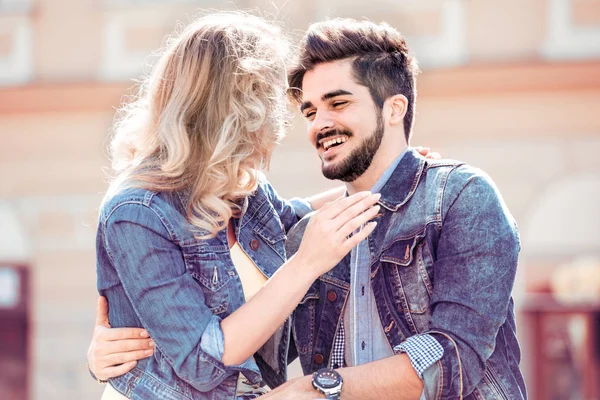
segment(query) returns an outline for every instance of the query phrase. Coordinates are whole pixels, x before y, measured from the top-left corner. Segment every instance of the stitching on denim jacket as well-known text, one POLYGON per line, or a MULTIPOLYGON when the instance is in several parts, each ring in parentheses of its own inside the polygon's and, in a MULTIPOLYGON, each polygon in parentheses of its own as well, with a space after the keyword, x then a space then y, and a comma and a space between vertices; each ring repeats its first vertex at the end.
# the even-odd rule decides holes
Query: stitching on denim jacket
POLYGON ((414 334, 418 334, 418 330, 412 316, 410 307, 402 281, 399 275, 397 267, 395 270, 396 274, 396 278, 399 285, 400 299, 402 303, 402 310, 405 319, 408 324, 410 329, 414 334))
POLYGON ((125 199, 121 200, 117 203, 107 212, 103 222, 105 224, 115 211, 122 206, 130 204, 140 205, 147 209, 152 210, 159 219, 167 231, 171 240, 178 245, 180 245, 181 241, 177 236, 174 228, 169 222, 161 209, 153 199, 157 196, 156 192, 149 191, 144 189, 144 193, 143 200, 140 200, 139 195, 133 195, 125 199))
POLYGON ((315 345, 316 317, 316 308, 319 302, 313 302, 308 305, 309 310, 310 332, 309 339, 305 349, 305 354, 310 354, 313 352, 315 345))
POLYGON ((435 198, 435 208, 434 212, 437 220, 442 221, 442 215, 443 200, 446 188, 448 177, 450 171, 443 171, 441 178, 435 198))
POLYGON ((482 396, 477 388, 478 387, 476 387, 471 394, 473 396, 477 399, 475 400, 484 400, 486 399, 482 396))
POLYGON ((320 298, 319 291, 320 282, 318 280, 309 288, 309 292, 315 285, 317 288, 317 293, 307 293, 292 314, 292 334, 294 338, 296 348, 298 353, 298 357, 300 358, 300 354, 309 354, 312 350, 314 337, 316 308, 318 301, 314 301, 308 304, 308 300, 317 300, 320 298), (295 329, 298 310, 303 311, 307 309, 309 321, 309 333, 308 344, 304 347, 300 347, 301 342, 298 340, 298 336, 295 329))
MULTIPOLYGON (((278 243, 287 239, 286 235, 282 233, 281 236, 273 236, 275 237, 270 236, 265 233, 265 226, 263 225, 261 226, 256 226, 253 230, 256 234, 262 238, 273 250, 277 252, 277 254, 281 256, 273 246, 273 245, 278 243)), ((283 233, 283 228, 282 231, 283 233)))
MULTIPOLYGON (((203 361, 207 362, 215 367, 218 378, 220 378, 226 371, 218 364, 213 361, 212 357, 202 357, 203 355, 207 356, 203 351, 199 349, 200 357, 203 361)), ((106 250, 107 255, 113 264, 116 265, 114 258, 109 249, 106 232, 106 225, 104 225, 104 235, 103 233, 105 252, 106 250)), ((168 354, 163 351, 159 343, 155 343, 155 345, 161 353, 163 358, 172 366, 175 364, 168 354)), ((138 310, 132 302, 131 305, 135 312, 137 317, 143 325, 145 325, 138 310)), ((132 297, 123 284, 123 289, 128 297, 128 298, 132 297)), ((155 210, 148 207, 148 210, 150 210, 156 214, 155 210)), ((131 204, 129 203, 124 203, 120 205, 127 204, 131 204)), ((134 204, 140 204, 139 202, 134 204)), ((159 220, 161 220, 159 215, 159 220)), ((168 231, 166 227, 164 228, 168 231)))
POLYGON ((117 209, 124 205, 143 205, 142 201, 136 198, 131 198, 133 199, 124 199, 113 205, 105 212, 100 221, 104 226, 108 220, 117 209))
POLYGON ((318 280, 345 290, 349 290, 350 286, 347 282, 341 280, 327 275, 325 274, 318 278, 318 280))
POLYGON ((441 180, 437 188, 436 192, 434 212, 435 217, 434 220, 439 223, 437 224, 438 231, 441 231, 443 223, 444 198, 446 193, 446 187, 449 180, 450 174, 457 169, 466 164, 462 163, 457 164, 439 165, 439 167, 453 167, 451 168, 446 168, 441 171, 442 175, 441 180))
POLYGON ((428 251, 428 247, 426 242, 421 242, 419 246, 421 248, 421 252, 417 251, 417 268, 429 297, 431 298, 433 290, 433 285, 431 282, 423 256, 423 252, 427 250, 428 251))
POLYGON ((395 212, 403 205, 407 203, 414 194, 425 169, 425 160, 420 158, 415 176, 410 189, 407 194, 405 198, 399 203, 395 204, 385 201, 385 199, 380 199, 379 202, 381 204, 390 211, 395 212))
MULTIPOLYGON (((462 364, 460 356, 459 350, 456 343, 452 337, 446 333, 444 332, 434 330, 430 330, 430 331, 424 333, 435 333, 443 335, 445 337, 453 344, 457 358, 457 360, 459 371, 459 399, 462 400, 463 398, 463 381, 462 364)), ((446 355, 445 353, 444 356, 446 355)))
POLYGON ((407 266, 413 261, 414 255, 414 250, 418 245, 426 236, 425 234, 427 225, 425 227, 416 229, 416 230, 406 235, 400 237, 396 237, 393 241, 384 247, 382 247, 378 256, 374 258, 374 262, 370 266, 379 261, 389 262, 403 266, 407 266), (384 256, 384 253, 390 250, 390 249, 399 242, 410 242, 410 255, 409 259, 401 259, 394 257, 388 256, 384 256))
POLYGON ((152 201, 153 198, 156 194, 156 192, 148 191, 144 194, 144 197, 143 204, 148 207, 152 201))
MULTIPOLYGON (((343 323, 343 316, 346 305, 347 307, 348 295, 350 293, 346 293, 346 296, 344 297, 344 301, 342 305, 340 314, 338 318, 338 322, 337 322, 334 336, 330 346, 329 356, 328 359, 328 364, 331 369, 333 367, 329 365, 332 361, 332 356, 336 339, 337 336, 340 331, 340 323, 343 323)), ((345 348, 345 343, 344 346, 345 348)))
MULTIPOLYGON (((271 237, 264 232, 263 226, 255 226, 252 230, 256 233, 279 258, 284 262, 286 261, 285 252, 285 245, 281 246, 281 251, 282 249, 283 254, 275 248, 275 245, 283 241, 284 243, 287 238, 282 229, 282 233, 281 237, 277 236, 271 237)), ((268 214, 264 213, 263 216, 268 214)))
MULTIPOLYGON (((175 393, 174 394, 183 396, 189 399, 191 399, 189 395, 183 392, 182 392, 176 388, 166 384, 162 381, 156 377, 150 372, 146 371, 142 371, 141 377, 142 376, 147 379, 153 380, 156 383, 154 384, 161 387, 161 389, 166 389, 171 391, 175 393)), ((184 384, 188 385, 185 381, 184 384)))
POLYGON ((440 376, 440 383, 438 387, 438 394, 437 399, 442 399, 443 388, 445 376, 444 377, 444 372, 443 365, 440 359, 436 362, 439 364, 440 376))
POLYGON ((137 384, 137 382, 140 378, 139 374, 138 376, 134 376, 133 379, 127 382, 127 388, 126 397, 131 397, 132 393, 135 388, 137 384))
POLYGON ((257 191, 252 195, 253 199, 259 199, 263 200, 259 203, 256 201, 252 201, 252 206, 247 209, 245 214, 241 216, 239 228, 240 230, 244 227, 251 221, 255 220, 255 218, 261 218, 264 212, 257 217, 257 213, 262 209, 265 202, 269 201, 267 193, 259 193, 265 196, 258 196, 259 192, 257 188, 257 191))
POLYGON ((509 393, 503 382, 499 379, 497 374, 493 367, 486 362, 486 372, 484 375, 484 382, 487 378, 488 383, 493 389, 497 391, 498 395, 500 395, 502 399, 509 399, 508 393, 509 393))
MULTIPOLYGON (((319 331, 320 333, 323 326, 323 320, 324 316, 329 313, 324 312, 324 310, 321 310, 321 313, 319 323, 319 331)), ((334 307, 334 303, 332 303, 324 302, 322 308, 321 306, 322 309, 326 307, 327 306, 334 307)), ((314 353, 315 349, 317 346, 317 341, 315 340, 311 350, 310 354, 314 353)), ((340 308, 340 313, 338 317, 338 322, 343 312, 343 308, 340 308)), ((331 343, 333 343, 333 339, 334 340, 337 333, 337 331, 338 330, 334 331, 333 337, 331 343)), ((323 344, 326 345, 329 344, 323 340, 322 339, 323 344)), ((324 361, 323 362, 327 365, 329 362, 329 357, 326 364, 324 359, 324 361)), ((320 335, 316 335, 316 338, 319 338, 320 335)), ((347 292, 345 297, 347 298, 347 292)), ((338 307, 337 306, 336 311, 338 307)))

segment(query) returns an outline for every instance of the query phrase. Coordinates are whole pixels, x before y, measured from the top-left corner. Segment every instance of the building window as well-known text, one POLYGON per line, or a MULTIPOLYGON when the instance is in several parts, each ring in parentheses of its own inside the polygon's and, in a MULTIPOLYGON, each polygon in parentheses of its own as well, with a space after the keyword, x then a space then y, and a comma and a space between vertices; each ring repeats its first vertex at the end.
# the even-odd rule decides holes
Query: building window
MULTIPOLYGON (((33 33, 29 15, 4 15, 0 12, 0 85, 18 85, 23 84, 31 80, 33 76, 33 33)), ((4 9, 0 7, 0 11, 4 9)))
POLYGON ((549 0, 547 13, 548 35, 541 49, 542 55, 549 59, 582 59, 600 57, 600 2, 596 0, 549 0))
POLYGON ((30 12, 33 6, 34 0, 0 0, 0 15, 5 14, 13 14, 18 13, 22 14, 30 12))
POLYGON ((106 17, 103 34, 103 60, 100 73, 100 77, 105 80, 125 80, 138 77, 143 69, 144 61, 150 52, 148 48, 130 47, 131 42, 127 40, 128 32, 146 28, 152 26, 152 22, 146 18, 128 18, 127 14, 115 13, 109 13, 106 17))
POLYGON ((99 72, 99 79, 111 81, 128 80, 139 77, 154 61, 150 57, 156 49, 160 48, 164 43, 164 38, 173 31, 178 23, 187 24, 198 11, 198 5, 207 6, 212 6, 216 5, 216 0, 178 0, 173 2, 165 0, 102 0, 105 7, 102 46, 103 57, 99 72))

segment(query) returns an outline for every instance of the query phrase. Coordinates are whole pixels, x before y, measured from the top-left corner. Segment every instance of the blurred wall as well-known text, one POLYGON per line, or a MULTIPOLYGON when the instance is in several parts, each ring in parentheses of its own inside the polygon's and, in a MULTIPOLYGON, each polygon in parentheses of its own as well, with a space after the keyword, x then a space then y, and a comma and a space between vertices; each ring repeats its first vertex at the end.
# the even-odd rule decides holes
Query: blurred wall
MULTIPOLYGON (((201 9, 254 8, 261 15, 278 19, 289 33, 298 37, 310 22, 340 16, 386 21, 404 33, 422 68, 413 145, 428 145, 449 158, 461 159, 484 169, 494 179, 520 226, 523 244, 519 280, 514 294, 518 298, 532 284, 542 285, 552 267, 581 255, 598 256, 600 239, 600 156, 600 3, 596 0, 507 0, 502 3, 462 0, 379 0, 364 2, 306 0, 301 2, 257 0, 222 2, 214 0, 6 0, 0 3, 0 199, 4 211, 17 220, 26 240, 31 274, 31 398, 47 399, 96 398, 102 390, 86 374, 85 355, 93 325, 96 294, 94 242, 97 208, 106 186, 102 169, 109 166, 105 151, 114 111, 141 72, 151 51, 159 47, 178 21, 184 23, 201 9)), ((292 130, 275 153, 269 177, 282 196, 308 195, 337 184, 321 177, 318 158, 306 140, 303 119, 297 118, 292 130)), ((9 254, 0 247, 0 264, 9 262, 9 254)), ((528 344, 527 329, 522 325, 523 342, 528 344)), ((530 368, 525 345, 524 369, 530 368)))

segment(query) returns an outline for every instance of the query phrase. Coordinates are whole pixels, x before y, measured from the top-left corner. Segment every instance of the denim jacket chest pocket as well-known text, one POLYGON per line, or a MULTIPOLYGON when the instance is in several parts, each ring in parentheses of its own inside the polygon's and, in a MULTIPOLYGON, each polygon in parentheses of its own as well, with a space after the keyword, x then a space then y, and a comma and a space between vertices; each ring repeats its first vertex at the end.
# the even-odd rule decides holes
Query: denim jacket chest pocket
POLYGON ((269 202, 265 201, 257 210, 250 212, 242 218, 241 225, 239 229, 238 242, 246 254, 266 277, 271 277, 281 266, 286 260, 285 242, 286 236, 279 218, 272 206, 269 202))
MULTIPOLYGON (((192 245, 182 246, 182 250, 187 271, 200 285, 205 297, 205 303, 212 313, 216 315, 224 313, 229 307, 230 300, 227 288, 228 283, 233 275, 222 260, 218 256, 216 252, 205 246, 201 246, 197 244, 190 244, 192 245)), ((227 251, 227 249, 221 249, 220 250, 227 251)))
POLYGON ((318 280, 313 283, 296 308, 293 314, 294 322, 294 326, 303 326, 302 330, 298 331, 294 328, 293 333, 295 344, 299 354, 305 354, 312 352, 312 348, 314 344, 316 315, 320 297, 319 291, 320 285, 320 281, 318 280))
POLYGON ((416 334, 428 329, 430 313, 430 299, 433 289, 433 270, 431 257, 425 239, 424 231, 404 238, 397 238, 384 248, 379 259, 379 269, 374 272, 374 276, 379 272, 390 285, 386 286, 391 289, 390 295, 397 313, 401 314, 407 322, 412 332, 416 334))
POLYGON ((284 227, 278 215, 269 202, 265 202, 261 207, 259 213, 260 213, 256 223, 253 225, 252 229, 267 245, 274 252, 282 259, 286 260, 285 243, 286 237, 284 227))

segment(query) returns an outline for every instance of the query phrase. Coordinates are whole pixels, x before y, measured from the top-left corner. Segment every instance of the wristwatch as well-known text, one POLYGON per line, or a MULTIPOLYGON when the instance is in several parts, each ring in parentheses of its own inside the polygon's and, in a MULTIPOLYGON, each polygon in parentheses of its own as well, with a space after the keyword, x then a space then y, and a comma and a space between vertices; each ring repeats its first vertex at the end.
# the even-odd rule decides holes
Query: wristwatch
POLYGON ((336 371, 330 368, 324 368, 314 372, 313 377, 312 384, 315 389, 321 393, 326 395, 326 399, 339 400, 341 392, 343 381, 342 376, 336 371))

